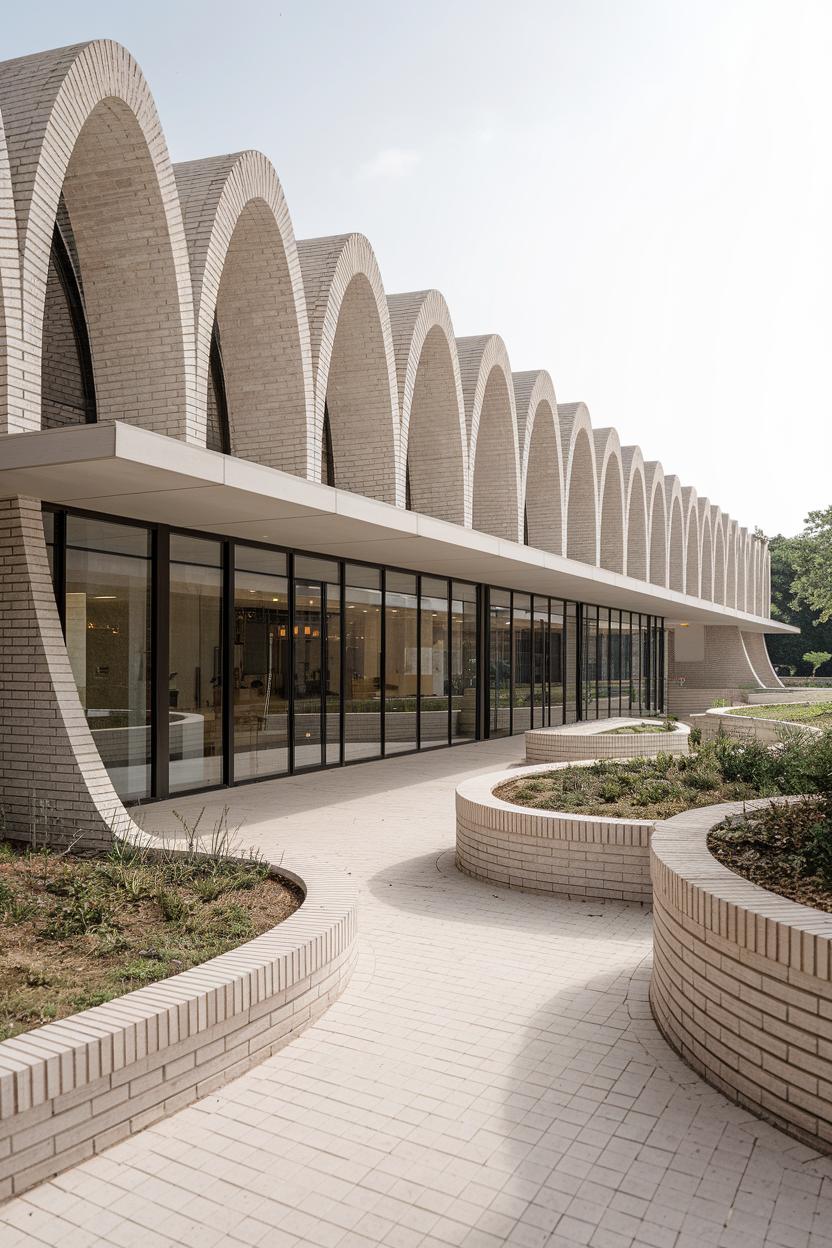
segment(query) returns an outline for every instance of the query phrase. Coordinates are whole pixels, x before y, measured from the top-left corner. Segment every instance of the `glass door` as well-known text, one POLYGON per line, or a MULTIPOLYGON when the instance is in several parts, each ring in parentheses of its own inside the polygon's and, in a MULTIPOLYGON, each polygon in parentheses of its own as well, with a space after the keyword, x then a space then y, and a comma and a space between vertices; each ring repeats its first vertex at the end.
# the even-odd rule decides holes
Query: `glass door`
POLYGON ((294 764, 296 770, 321 766, 323 762, 325 681, 323 668, 324 642, 323 596, 321 582, 295 578, 294 582, 293 669, 294 691, 294 764))

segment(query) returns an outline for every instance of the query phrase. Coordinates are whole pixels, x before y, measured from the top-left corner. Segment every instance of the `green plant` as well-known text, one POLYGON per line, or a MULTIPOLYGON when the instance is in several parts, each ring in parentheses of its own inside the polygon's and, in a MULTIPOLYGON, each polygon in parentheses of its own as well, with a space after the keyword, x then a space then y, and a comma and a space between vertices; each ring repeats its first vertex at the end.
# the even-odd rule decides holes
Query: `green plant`
POLYGON ((711 703, 711 708, 715 709, 729 706, 730 704, 729 700, 721 697, 714 699, 711 703))
POLYGON ((832 658, 832 654, 825 651, 811 651, 804 653, 803 660, 812 667, 812 677, 816 676, 818 668, 826 663, 832 658))

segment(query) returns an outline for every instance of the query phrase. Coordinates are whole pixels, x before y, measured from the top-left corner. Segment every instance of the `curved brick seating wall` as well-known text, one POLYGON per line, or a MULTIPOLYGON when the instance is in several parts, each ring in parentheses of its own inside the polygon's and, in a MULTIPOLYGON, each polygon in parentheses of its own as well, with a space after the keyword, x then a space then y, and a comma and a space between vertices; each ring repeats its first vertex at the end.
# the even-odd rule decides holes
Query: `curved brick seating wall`
POLYGON ((528 762, 563 762, 593 759, 618 759, 653 756, 661 752, 673 754, 687 754, 689 747, 689 727, 678 723, 674 732, 618 734, 609 730, 645 722, 638 718, 612 718, 594 723, 583 722, 556 728, 532 729, 525 733, 526 758, 528 762))
POLYGON ((495 798, 492 790, 501 783, 519 775, 557 769, 568 765, 563 763, 544 768, 515 769, 474 778, 461 784, 456 791, 456 859, 459 869, 472 877, 527 891, 572 897, 649 902, 651 897, 649 870, 649 841, 653 822, 600 818, 528 809, 495 798))
POLYGON ((657 825, 652 838, 651 865, 654 905, 654 964, 650 993, 654 1017, 665 1038, 695 1070, 733 1099, 817 1148, 832 1149, 832 916, 780 897, 739 877, 716 860, 707 849, 707 833, 728 814, 742 810, 741 802, 689 811, 657 825))
POLYGON ((304 903, 288 920, 253 940, 206 963, 97 1007, 0 1043, 0 1199, 18 1193, 207 1094, 269 1056, 317 1019, 346 986, 356 953, 356 891, 342 871, 315 864, 299 876, 279 868, 307 891, 304 903))

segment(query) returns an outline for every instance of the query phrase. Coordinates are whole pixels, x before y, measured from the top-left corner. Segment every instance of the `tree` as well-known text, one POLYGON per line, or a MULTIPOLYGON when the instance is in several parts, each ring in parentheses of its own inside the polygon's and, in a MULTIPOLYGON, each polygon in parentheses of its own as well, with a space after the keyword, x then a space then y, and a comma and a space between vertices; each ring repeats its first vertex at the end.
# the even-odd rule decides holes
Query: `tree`
POLYGON ((804 601, 795 601, 794 585, 797 575, 795 563, 795 549, 805 541, 804 535, 790 538, 778 535, 770 539, 772 617, 800 628, 802 635, 770 635, 766 639, 771 661, 779 671, 790 670, 792 675, 810 675, 810 665, 804 661, 804 647, 808 644, 812 650, 832 652, 832 622, 820 622, 817 611, 804 601))
POLYGON ((791 559, 795 575, 792 585, 794 605, 804 603, 811 608, 819 624, 832 620, 832 505, 828 509, 809 512, 804 531, 794 542, 791 559))
POLYGON ((812 667, 812 677, 816 675, 818 668, 827 662, 832 658, 832 653, 821 651, 811 651, 806 653, 802 656, 804 661, 812 667))

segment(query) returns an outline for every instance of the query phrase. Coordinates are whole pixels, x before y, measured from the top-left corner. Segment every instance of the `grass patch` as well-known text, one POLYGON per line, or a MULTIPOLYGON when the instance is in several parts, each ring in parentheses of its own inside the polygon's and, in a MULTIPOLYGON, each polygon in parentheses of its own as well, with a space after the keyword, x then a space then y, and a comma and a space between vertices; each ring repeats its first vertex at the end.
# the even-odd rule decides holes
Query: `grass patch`
POLYGON ((769 706, 756 706, 732 710, 732 715, 773 720, 807 725, 824 729, 832 727, 832 700, 827 702, 819 702, 803 705, 780 704, 769 706))
POLYGON ((790 899, 832 914, 832 823, 823 798, 813 797, 794 803, 778 803, 728 820, 709 834, 708 846, 712 854, 729 869, 752 882, 790 899))
POLYGON ((583 767, 576 766, 510 779, 495 789, 495 797, 529 808, 609 817, 649 820, 666 819, 687 809, 725 802, 792 794, 824 792, 832 776, 832 732, 816 738, 798 730, 785 736, 782 745, 770 750, 756 741, 740 742, 724 736, 708 742, 688 756, 659 755, 655 758, 640 758, 619 762, 599 761, 583 767))
POLYGON ((87 857, 46 847, 34 850, 0 844, 0 1040, 90 1007, 202 963, 270 929, 293 913, 302 901, 302 891, 288 880, 272 877, 267 864, 257 857, 239 858, 232 852, 226 828, 204 848, 194 828, 189 828, 187 853, 179 855, 115 841, 108 854, 87 857))

